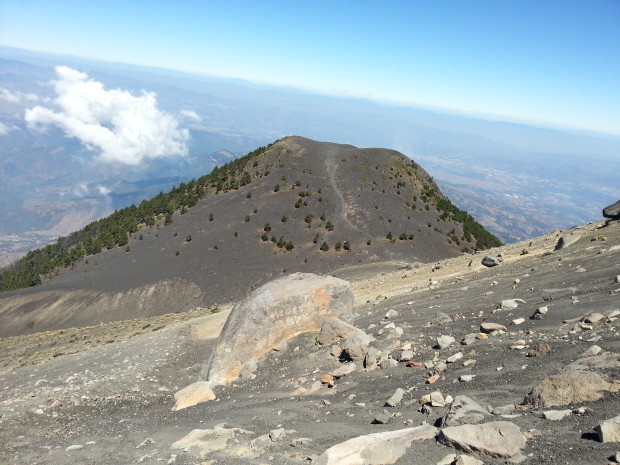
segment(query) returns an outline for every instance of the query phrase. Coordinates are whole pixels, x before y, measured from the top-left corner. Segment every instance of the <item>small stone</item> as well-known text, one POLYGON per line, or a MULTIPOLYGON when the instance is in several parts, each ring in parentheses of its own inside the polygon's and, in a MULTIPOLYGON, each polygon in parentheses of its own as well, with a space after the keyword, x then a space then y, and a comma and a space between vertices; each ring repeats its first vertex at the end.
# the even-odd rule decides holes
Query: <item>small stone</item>
POLYGON ((333 370, 328 374, 332 375, 335 378, 339 378, 343 376, 345 376, 354 372, 358 369, 355 363, 347 363, 333 370))
POLYGON ((271 430, 269 433, 269 437, 273 443, 277 441, 285 436, 285 429, 283 428, 279 428, 277 429, 271 430))
POLYGON ((340 357, 340 356, 342 353, 342 348, 337 345, 333 345, 331 349, 330 354, 335 357, 340 357))
POLYGON ((500 265, 501 262, 499 260, 492 257, 485 256, 481 261, 481 264, 487 267, 494 267, 500 265))
POLYGON ((506 327, 497 323, 485 322, 480 325, 480 328, 481 332, 489 334, 495 331, 506 331, 506 327))
POLYGON ((380 366, 380 368, 384 370, 389 369, 397 368, 398 367, 398 363, 395 359, 389 358, 389 359, 381 361, 380 366))
POLYGON ((446 362, 449 363, 453 363, 463 358, 463 354, 462 352, 458 352, 454 354, 446 359, 446 362))
POLYGON ((440 379, 440 375, 434 375, 426 379, 426 383, 429 384, 433 384, 439 380, 440 379))
POLYGON ((79 444, 75 444, 75 445, 68 446, 65 450, 67 451, 71 451, 80 450, 84 448, 84 445, 79 444))
POLYGON ((544 356, 551 352, 551 348, 548 344, 542 343, 538 343, 531 348, 533 349, 529 351, 527 355, 529 357, 535 357, 544 356))
POLYGON ((375 424, 384 424, 388 423, 392 416, 387 410, 384 410, 384 411, 376 416, 375 417, 372 423, 375 424))
POLYGON ((424 365, 420 362, 410 361, 407 364, 407 366, 414 368, 422 367, 424 365))
POLYGON ((492 409, 493 416, 494 415, 508 415, 513 412, 515 408, 514 404, 507 404, 507 405, 496 407, 492 409))
POLYGON ((399 404, 402 400, 403 396, 405 392, 402 388, 397 388, 393 395, 387 400, 384 406, 389 407, 394 407, 399 404))
POLYGON ((443 395, 440 391, 435 391, 430 394, 430 402, 431 406, 436 407, 444 407, 446 404, 446 402, 443 395))
POLYGON ((550 411, 545 411, 542 416, 547 420, 555 421, 559 421, 572 414, 572 410, 548 410, 550 411))
POLYGON ((438 325, 440 325, 448 323, 452 321, 452 318, 446 314, 441 312, 437 312, 433 317, 431 321, 431 324, 438 325))
POLYGON ((476 364, 477 360, 473 359, 469 359, 464 362, 463 361, 463 366, 470 366, 476 364))
POLYGON ((323 376, 322 375, 321 382, 323 384, 333 385, 334 383, 334 376, 330 375, 331 374, 327 374, 323 376))
POLYGON ((519 325, 525 322, 525 318, 516 318, 518 319, 513 319, 512 322, 513 325, 519 325))
POLYGON ((526 303, 524 300, 520 299, 505 299, 500 302, 498 306, 498 309, 503 310, 513 310, 517 308, 519 303, 526 303))
POLYGON ((388 311, 385 316, 386 319, 392 319, 398 317, 399 314, 398 311, 392 309, 388 311))
POLYGON ((400 362, 404 362, 412 360, 414 357, 414 351, 410 349, 408 350, 404 350, 400 353, 399 360, 400 362))
POLYGON ((544 306, 537 308, 536 313, 543 314, 549 313, 548 312, 548 308, 547 306, 544 306))
POLYGON ((474 343, 477 339, 476 337, 476 333, 469 333, 468 335, 467 333, 461 342, 462 345, 470 345, 474 343))
POLYGON ((436 339, 437 343, 437 347, 439 347, 439 349, 443 349, 448 347, 453 343, 455 342, 455 338, 451 336, 447 335, 444 335, 440 336, 436 339))
POLYGON ((474 375, 469 374, 467 375, 462 375, 458 377, 459 382, 469 382, 473 381, 474 377, 474 375))
POLYGON ((489 338, 489 335, 485 333, 481 332, 476 334, 475 338, 479 340, 485 340, 489 338))
POLYGON ((582 353, 582 357, 589 357, 598 355, 602 350, 602 348, 596 345, 592 345, 592 346, 582 353))

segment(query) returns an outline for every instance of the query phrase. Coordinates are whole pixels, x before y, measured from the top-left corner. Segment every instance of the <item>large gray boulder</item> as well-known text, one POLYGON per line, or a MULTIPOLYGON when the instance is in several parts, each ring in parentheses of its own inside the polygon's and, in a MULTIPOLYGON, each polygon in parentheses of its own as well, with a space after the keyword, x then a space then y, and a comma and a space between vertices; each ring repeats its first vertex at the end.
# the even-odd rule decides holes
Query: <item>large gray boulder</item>
POLYGON ((604 208, 602 212, 604 217, 606 218, 615 219, 620 219, 620 200, 619 200, 614 203, 604 208))
POLYGON ((252 360, 258 360, 280 343, 302 333, 318 331, 326 317, 335 316, 346 321, 351 321, 354 298, 350 285, 347 281, 332 277, 305 273, 296 273, 270 282, 257 289, 233 309, 223 328, 218 341, 209 361, 202 369, 199 379, 216 384, 226 384, 238 377, 245 364, 252 360))
POLYGON ((467 425, 448 427, 441 430, 438 439, 439 442, 465 452, 488 457, 506 458, 514 456, 525 446, 526 440, 517 425, 510 422, 502 421, 497 421, 478 425, 467 425))
POLYGON ((587 402, 592 402, 601 399, 605 391, 618 392, 620 384, 607 382, 602 376, 595 372, 577 369, 567 368, 541 381, 525 396, 523 404, 538 408, 545 408, 587 402))

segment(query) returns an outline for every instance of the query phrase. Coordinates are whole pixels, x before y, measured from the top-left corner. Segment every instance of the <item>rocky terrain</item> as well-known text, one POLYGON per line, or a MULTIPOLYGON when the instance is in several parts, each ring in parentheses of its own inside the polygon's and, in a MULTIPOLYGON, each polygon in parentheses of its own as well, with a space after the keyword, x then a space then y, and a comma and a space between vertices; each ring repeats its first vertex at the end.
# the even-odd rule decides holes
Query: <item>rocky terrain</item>
POLYGON ((620 223, 613 221, 590 224, 473 255, 467 254, 426 264, 398 260, 347 266, 331 274, 350 283, 354 299, 352 325, 361 338, 357 353, 347 339, 328 342, 326 330, 298 334, 260 359, 255 369, 228 384, 213 386, 215 399, 175 411, 175 393, 198 380, 234 302, 190 312, 0 339, 0 464, 108 464, 112 463, 215 464, 357 464, 548 463, 598 464, 618 462, 618 421, 608 422, 620 412, 620 223))

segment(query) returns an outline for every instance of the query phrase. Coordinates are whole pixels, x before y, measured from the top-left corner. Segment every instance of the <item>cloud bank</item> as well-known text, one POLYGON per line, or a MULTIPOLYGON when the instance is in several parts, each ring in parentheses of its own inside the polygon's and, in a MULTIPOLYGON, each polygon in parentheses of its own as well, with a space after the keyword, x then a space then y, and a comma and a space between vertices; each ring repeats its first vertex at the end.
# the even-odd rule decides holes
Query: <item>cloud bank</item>
POLYGON ((174 116, 157 108, 156 93, 143 91, 141 95, 135 96, 127 91, 119 89, 106 90, 101 82, 89 78, 87 74, 64 66, 59 66, 55 68, 58 79, 52 82, 57 96, 52 101, 53 108, 38 106, 26 110, 25 119, 31 128, 54 125, 64 130, 67 136, 78 138, 88 149, 99 152, 99 160, 106 162, 118 162, 129 165, 138 165, 149 158, 186 156, 188 152, 189 131, 179 127, 179 122, 174 116))

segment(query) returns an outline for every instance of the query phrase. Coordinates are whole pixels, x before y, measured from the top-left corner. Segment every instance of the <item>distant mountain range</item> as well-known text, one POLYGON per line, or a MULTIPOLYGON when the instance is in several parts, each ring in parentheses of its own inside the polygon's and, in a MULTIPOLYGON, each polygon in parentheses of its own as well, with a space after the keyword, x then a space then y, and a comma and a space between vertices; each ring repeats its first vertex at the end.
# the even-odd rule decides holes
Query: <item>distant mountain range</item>
MULTIPOLYGON (((601 207, 620 198, 617 174, 620 170, 620 137, 599 134, 551 129, 497 121, 490 121, 426 110, 385 105, 366 100, 330 97, 287 88, 262 86, 238 80, 199 76, 167 70, 57 56, 0 46, 0 215, 0 265, 107 214, 210 172, 212 168, 281 137, 294 134, 364 147, 386 147, 398 150, 420 163, 458 206, 468 211, 504 241, 508 242, 599 219, 601 207), (89 81, 99 83, 106 92, 116 90, 140 99, 144 92, 154 92, 158 111, 174 120, 180 132, 187 131, 186 154, 175 157, 144 158, 136 165, 101 159, 101 149, 67 131, 67 110, 60 115, 58 89, 49 83, 60 79, 54 67, 61 65, 86 74, 89 81), (49 121, 51 111, 55 112, 55 124, 28 124, 25 112, 37 106, 45 109, 49 121)), ((108 130, 113 123, 104 120, 97 129, 108 130)))
POLYGON ((299 137, 288 137, 223 166, 212 174, 140 204, 138 208, 126 208, 37 253, 31 253, 0 276, 0 285, 5 289, 43 280, 43 285, 4 293, 1 297, 0 336, 40 330, 43 319, 49 327, 58 328, 182 311, 239 298, 260 284, 285 273, 297 271, 327 273, 342 267, 392 260, 413 268, 416 261, 426 263, 501 244, 499 240, 489 233, 469 215, 455 207, 419 165, 397 152, 385 149, 359 149, 354 146, 314 141, 299 137))

